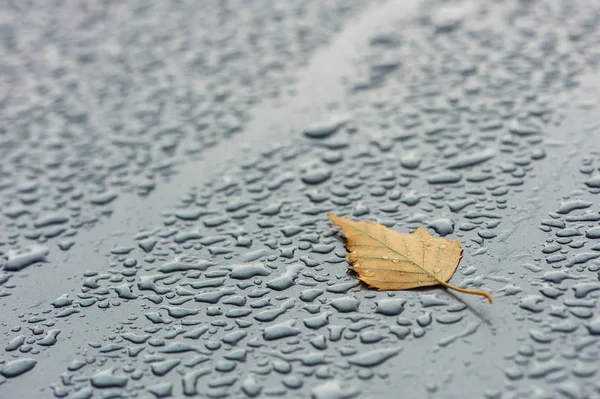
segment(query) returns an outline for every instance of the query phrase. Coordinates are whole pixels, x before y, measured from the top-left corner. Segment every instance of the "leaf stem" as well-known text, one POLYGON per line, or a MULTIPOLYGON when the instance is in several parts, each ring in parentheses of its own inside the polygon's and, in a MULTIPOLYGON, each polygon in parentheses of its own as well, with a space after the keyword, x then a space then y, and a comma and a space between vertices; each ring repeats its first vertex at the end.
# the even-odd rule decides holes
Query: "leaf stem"
POLYGON ((489 303, 493 303, 493 299, 492 295, 488 292, 480 290, 473 290, 461 288, 448 283, 444 282, 440 280, 437 280, 440 284, 447 288, 461 293, 477 295, 485 297, 489 302, 489 303))

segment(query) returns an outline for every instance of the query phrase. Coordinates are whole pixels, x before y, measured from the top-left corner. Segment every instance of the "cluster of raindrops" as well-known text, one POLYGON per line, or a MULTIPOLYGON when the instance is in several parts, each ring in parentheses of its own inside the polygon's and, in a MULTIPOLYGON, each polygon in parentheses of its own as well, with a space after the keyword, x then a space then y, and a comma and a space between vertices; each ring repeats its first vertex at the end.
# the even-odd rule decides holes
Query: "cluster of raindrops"
POLYGON ((563 397, 581 399, 591 397, 600 391, 600 386, 593 380, 597 376, 600 357, 600 320, 597 309, 600 286, 599 276, 600 264, 600 211, 597 206, 598 187, 594 187, 597 169, 593 165, 593 157, 583 158, 580 171, 584 176, 577 186, 558 203, 557 209, 541 220, 540 229, 549 235, 541 250, 543 257, 535 259, 545 261, 527 265, 527 270, 535 276, 532 292, 520 299, 518 306, 527 312, 526 318, 534 323, 518 349, 506 356, 509 365, 504 371, 511 388, 520 387, 515 392, 538 398, 546 397, 551 392, 558 392, 563 397))
MULTIPOLYGON (((369 1, 335 1, 322 2, 287 1, 274 7, 270 1, 242 2, 223 2, 204 8, 193 1, 167 2, 100 2, 2 6, 3 22, 0 51, 3 67, 0 73, 0 159, 0 223, 4 227, 0 233, 0 254, 7 255, 6 248, 39 253, 37 244, 53 241, 63 250, 70 249, 79 228, 90 226, 110 214, 113 201, 124 191, 146 196, 161 182, 175 175, 178 164, 188 161, 217 143, 241 131, 254 104, 280 95, 292 86, 295 71, 307 62, 313 52, 331 38, 345 22, 367 6, 369 1)), ((24 267, 23 262, 16 260, 11 268, 24 267)))
MULTIPOLYGON (((541 226, 557 236, 545 246, 560 245, 556 253, 566 257, 543 268, 541 259, 523 268, 541 280, 524 289, 525 279, 514 282, 514 270, 494 270, 495 252, 535 210, 513 206, 527 196, 527 182, 536 178, 536 165, 546 160, 545 129, 561 124, 561 95, 572 89, 588 60, 583 49, 598 38, 588 15, 573 15, 520 1, 477 5, 464 16, 450 5, 435 4, 435 16, 423 10, 417 19, 407 22, 401 31, 388 30, 373 37, 363 61, 364 75, 348 82, 348 109, 307 125, 290 143, 264 148, 260 156, 251 156, 238 166, 230 165, 211 181, 188 193, 175 208, 162 213, 162 224, 139 233, 106 252, 106 268, 82 272, 81 290, 61 296, 42 311, 24 311, 23 326, 14 326, 6 351, 17 356, 0 364, 0 374, 9 379, 34 368, 37 354, 63 337, 75 317, 87 326, 91 342, 77 348, 72 362, 51 387, 56 397, 89 398, 100 390, 103 396, 124 395, 235 397, 291 396, 310 392, 315 398, 367 397, 365 386, 392 388, 397 382, 387 365, 411 362, 401 356, 404 347, 423 344, 429 335, 444 336, 433 343, 442 357, 446 348, 477 333, 484 322, 460 298, 438 288, 397 292, 367 291, 348 270, 343 242, 325 215, 330 211, 359 220, 374 220, 404 232, 423 226, 440 236, 458 237, 467 253, 457 273, 461 286, 491 290, 501 302, 515 303, 512 322, 536 323, 522 347, 505 357, 513 365, 505 370, 509 394, 519 397, 521 383, 537 379, 556 386, 566 397, 580 398, 581 380, 594 376, 598 327, 593 318, 598 281, 590 279, 595 257, 568 265, 586 255, 558 232, 593 228, 582 205, 588 200, 569 198, 541 226), (94 315, 98 312, 114 315, 110 334, 94 332, 94 315), (584 53, 573 60, 559 48, 564 39, 584 53), (535 30, 550 23, 556 34, 535 30), (578 341, 562 348, 567 336, 578 341), (576 361, 573 368, 557 357, 576 361), (566 248, 579 250, 571 259, 566 248)), ((46 256, 46 249, 14 253, 9 268, 18 269, 23 259, 46 256)), ((419 389, 433 393, 443 390, 443 383, 430 382, 419 389)), ((522 390, 542 398, 543 387, 535 385, 522 390)), ((490 391, 488 397, 503 397, 501 393, 490 391)))

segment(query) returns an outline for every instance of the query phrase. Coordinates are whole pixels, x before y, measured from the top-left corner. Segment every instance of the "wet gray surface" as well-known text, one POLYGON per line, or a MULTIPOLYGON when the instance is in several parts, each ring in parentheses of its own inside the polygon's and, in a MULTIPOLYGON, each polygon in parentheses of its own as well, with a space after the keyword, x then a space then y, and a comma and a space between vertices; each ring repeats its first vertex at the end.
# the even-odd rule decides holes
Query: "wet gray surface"
POLYGON ((600 319, 598 315, 600 256, 600 127, 597 116, 600 6, 593 1, 410 2, 409 1, 241 2, 40 2, 3 4, 1 37, 0 163, 0 338, 0 398, 312 397, 317 398, 599 398, 600 319), (325 216, 329 211, 358 220, 373 220, 407 233, 419 227, 461 242, 466 252, 451 283, 493 292, 495 303, 437 288, 383 293, 364 288, 348 270, 342 238, 325 216))

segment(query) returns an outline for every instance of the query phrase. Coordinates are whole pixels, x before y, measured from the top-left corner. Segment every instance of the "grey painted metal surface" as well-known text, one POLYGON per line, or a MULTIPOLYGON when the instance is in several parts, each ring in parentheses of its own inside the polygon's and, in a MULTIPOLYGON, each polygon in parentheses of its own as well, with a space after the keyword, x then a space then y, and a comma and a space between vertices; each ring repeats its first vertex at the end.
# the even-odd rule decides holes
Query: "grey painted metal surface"
POLYGON ((1 103, 0 266, 0 397, 127 398, 131 397, 498 398, 599 398, 597 379, 600 349, 598 308, 600 257, 598 81, 599 6, 594 1, 402 2, 147 2, 128 3, 102 2, 3 4, 1 88, 5 94, 1 103), (436 288, 395 292, 368 291, 347 270, 343 241, 324 215, 330 211, 356 219, 377 221, 405 233, 419 227, 461 242, 466 252, 452 283, 492 291, 495 304, 436 288))

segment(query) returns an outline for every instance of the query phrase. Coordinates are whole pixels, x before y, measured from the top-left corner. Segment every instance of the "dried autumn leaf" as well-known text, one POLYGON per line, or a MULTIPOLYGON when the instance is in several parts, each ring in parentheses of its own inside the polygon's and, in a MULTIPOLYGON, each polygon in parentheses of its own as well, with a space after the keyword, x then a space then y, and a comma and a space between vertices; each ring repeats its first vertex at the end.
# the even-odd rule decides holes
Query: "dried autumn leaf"
POLYGON ((405 234, 395 231, 380 224, 371 222, 355 222, 349 219, 328 213, 333 224, 341 228, 343 234, 347 240, 346 247, 350 252, 346 255, 352 264, 351 269, 357 273, 359 279, 371 287, 381 290, 401 290, 427 286, 440 285, 459 292, 483 296, 491 303, 493 299, 490 293, 484 291, 465 289, 447 283, 454 273, 462 257, 463 250, 458 240, 451 242, 444 238, 434 238, 426 231, 420 228, 410 234, 405 234))

